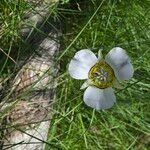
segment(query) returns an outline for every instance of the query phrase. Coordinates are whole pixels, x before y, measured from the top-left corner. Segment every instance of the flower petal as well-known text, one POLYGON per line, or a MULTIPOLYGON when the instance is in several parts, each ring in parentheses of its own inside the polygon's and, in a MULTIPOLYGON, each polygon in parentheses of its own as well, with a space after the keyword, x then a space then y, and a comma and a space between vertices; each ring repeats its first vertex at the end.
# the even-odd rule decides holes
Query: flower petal
POLYGON ((109 87, 109 88, 104 89, 100 89, 96 87, 92 86, 89 86, 85 91, 84 95, 84 99, 83 97, 85 103, 89 106, 98 110, 103 109, 107 109, 113 106, 113 105, 116 101, 116 98, 114 94, 113 89, 109 87))
POLYGON ((133 76, 134 70, 132 64, 130 63, 130 59, 126 53, 126 51, 119 47, 117 47, 113 48, 106 56, 105 59, 108 64, 113 68, 115 75, 116 76, 118 80, 128 80, 133 76))
POLYGON ((78 51, 75 55, 71 61, 69 65, 69 69, 68 69, 71 76, 76 79, 88 79, 88 73, 90 69, 98 60, 94 53, 91 51, 87 49, 83 49, 83 50, 78 51))
POLYGON ((119 70, 120 71, 116 72, 116 76, 118 79, 119 80, 130 80, 128 79, 132 78, 134 71, 134 69, 131 63, 129 62, 128 62, 122 66, 119 70))

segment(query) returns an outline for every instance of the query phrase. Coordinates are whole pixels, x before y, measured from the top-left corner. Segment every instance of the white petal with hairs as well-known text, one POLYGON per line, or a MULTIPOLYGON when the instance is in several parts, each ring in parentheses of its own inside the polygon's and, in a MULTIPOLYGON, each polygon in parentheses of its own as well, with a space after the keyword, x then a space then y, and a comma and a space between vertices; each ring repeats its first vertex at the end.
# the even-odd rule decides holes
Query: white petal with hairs
POLYGON ((127 54, 126 51, 119 47, 117 47, 113 48, 106 56, 105 59, 108 64, 112 67, 118 80, 128 80, 133 76, 134 70, 132 64, 130 63, 130 59, 127 54))
POLYGON ((98 110, 102 109, 106 109, 111 108, 116 101, 116 97, 115 96, 112 88, 100 89, 96 87, 92 86, 90 86, 85 90, 83 99, 85 103, 89 106, 98 110))
POLYGON ((75 55, 71 61, 69 65, 69 72, 72 77, 76 79, 88 79, 88 73, 90 69, 98 60, 94 53, 91 51, 87 49, 83 49, 83 50, 78 51, 75 55))

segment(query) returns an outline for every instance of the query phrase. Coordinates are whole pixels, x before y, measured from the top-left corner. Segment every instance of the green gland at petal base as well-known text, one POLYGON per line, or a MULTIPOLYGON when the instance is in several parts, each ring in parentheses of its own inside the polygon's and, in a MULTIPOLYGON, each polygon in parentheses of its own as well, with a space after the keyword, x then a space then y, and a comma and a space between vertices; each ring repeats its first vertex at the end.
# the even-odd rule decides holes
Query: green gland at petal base
POLYGON ((116 79, 114 73, 113 69, 104 61, 106 60, 101 60, 95 64, 90 70, 88 75, 90 80, 92 84, 93 85, 101 89, 107 88, 112 86, 114 83, 116 79))

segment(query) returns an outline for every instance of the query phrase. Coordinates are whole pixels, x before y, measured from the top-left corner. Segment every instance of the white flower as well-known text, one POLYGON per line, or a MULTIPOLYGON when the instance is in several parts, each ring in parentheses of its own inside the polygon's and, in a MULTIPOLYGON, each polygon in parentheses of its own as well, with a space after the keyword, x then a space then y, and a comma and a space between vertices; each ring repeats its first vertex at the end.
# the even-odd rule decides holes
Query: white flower
POLYGON ((87 81, 82 85, 82 89, 86 87, 88 88, 85 90, 83 98, 85 103, 89 106, 98 110, 103 109, 107 109, 113 106, 113 105, 116 101, 116 98, 113 91, 112 87, 116 81, 126 80, 130 79, 133 75, 134 71, 133 67, 127 54, 126 55, 126 51, 119 47, 114 47, 105 57, 105 59, 102 58, 102 54, 101 56, 100 54, 98 59, 93 52, 88 49, 84 49, 77 52, 71 61, 69 65, 69 72, 72 77, 76 79, 84 79, 87 81))

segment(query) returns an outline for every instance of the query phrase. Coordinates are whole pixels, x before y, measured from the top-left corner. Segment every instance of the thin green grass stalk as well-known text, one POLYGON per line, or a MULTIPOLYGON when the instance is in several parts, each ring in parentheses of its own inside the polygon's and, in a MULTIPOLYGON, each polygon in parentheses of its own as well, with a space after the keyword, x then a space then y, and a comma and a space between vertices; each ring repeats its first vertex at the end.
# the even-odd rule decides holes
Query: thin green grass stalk
POLYGON ((78 34, 69 45, 64 51, 58 58, 59 61, 71 47, 79 37, 86 28, 88 25, 92 20, 97 13, 101 7, 104 1, 105 0, 102 0, 102 1, 96 10, 88 21, 78 34))

